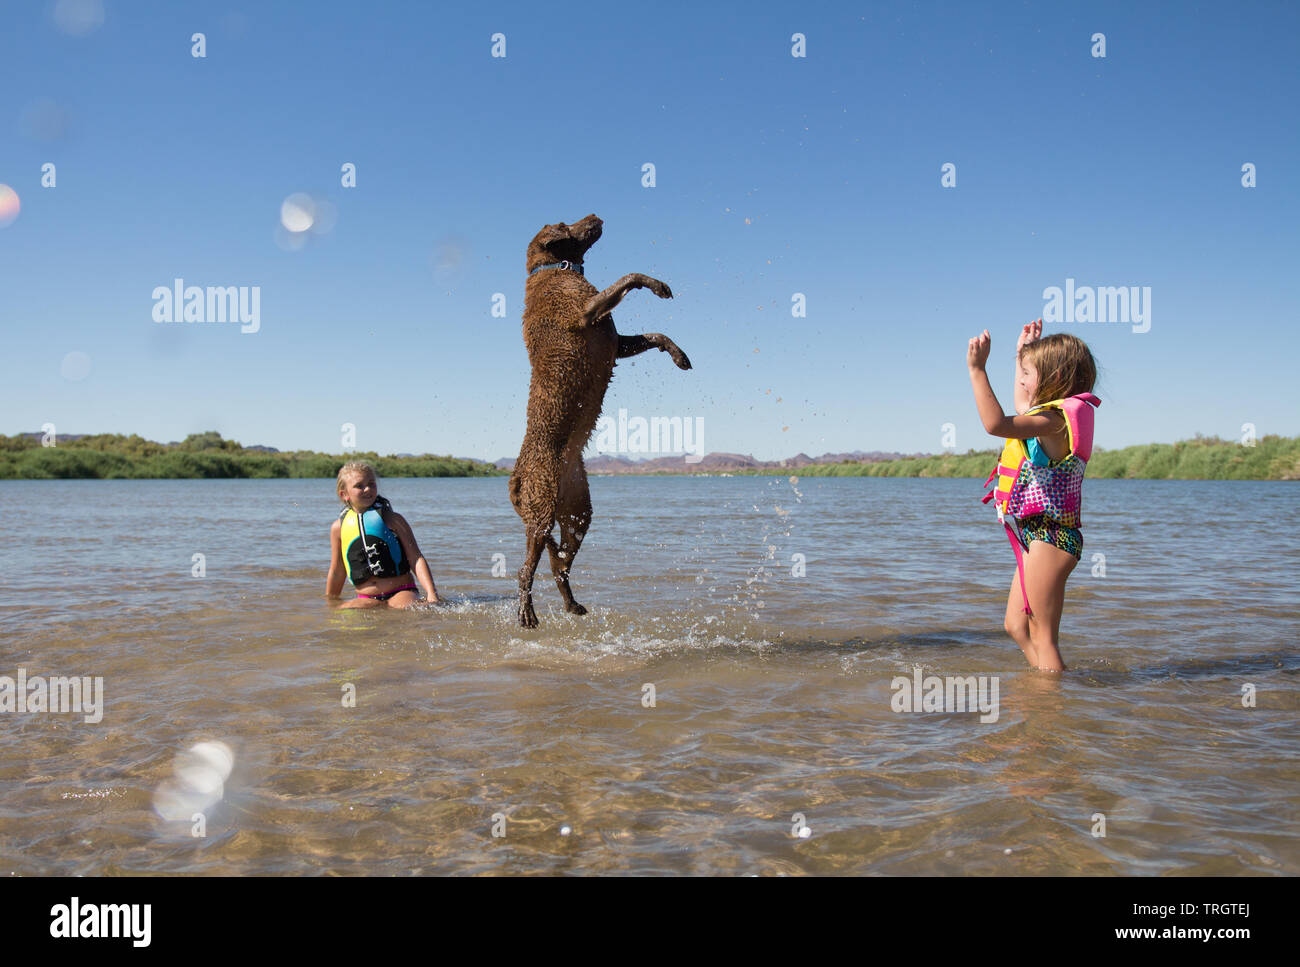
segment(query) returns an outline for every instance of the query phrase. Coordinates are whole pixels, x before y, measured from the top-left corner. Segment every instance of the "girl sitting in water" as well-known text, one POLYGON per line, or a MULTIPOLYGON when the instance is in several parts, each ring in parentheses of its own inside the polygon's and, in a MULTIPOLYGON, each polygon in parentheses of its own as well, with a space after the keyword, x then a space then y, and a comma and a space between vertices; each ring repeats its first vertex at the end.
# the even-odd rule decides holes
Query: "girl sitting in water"
POLYGON ((983 499, 994 500, 1018 561, 1012 578, 1004 626, 1035 668, 1057 672, 1065 670, 1057 645, 1066 581, 1082 556, 1081 489, 1087 461, 1091 458, 1094 411, 1101 401, 1090 393, 1096 378, 1095 360, 1083 341, 1069 334, 1056 334, 1041 338, 1041 319, 1023 327, 1017 348, 1018 373, 1014 389, 1016 416, 1005 415, 992 390, 985 369, 992 342, 987 330, 969 341, 967 362, 976 402, 985 430, 1007 440, 998 463, 985 486, 997 479, 997 488, 983 499))
POLYGON ((365 462, 349 462, 342 467, 337 478, 337 493, 345 507, 330 529, 331 562, 327 578, 326 598, 338 599, 347 575, 357 589, 357 598, 342 604, 343 608, 366 608, 382 606, 408 609, 419 602, 416 586, 410 576, 413 570, 430 603, 439 603, 431 573, 408 524, 377 492, 377 478, 372 467, 365 462))

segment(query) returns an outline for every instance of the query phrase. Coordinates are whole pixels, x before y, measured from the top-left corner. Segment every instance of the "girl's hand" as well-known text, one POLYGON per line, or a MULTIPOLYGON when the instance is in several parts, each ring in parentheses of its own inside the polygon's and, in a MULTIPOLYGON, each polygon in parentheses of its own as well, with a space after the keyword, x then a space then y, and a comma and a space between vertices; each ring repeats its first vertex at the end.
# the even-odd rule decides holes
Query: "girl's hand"
POLYGON ((1036 341, 1041 338, 1042 328, 1042 318, 1024 326, 1017 345, 1017 357, 1024 347, 1036 341))
POLYGON ((991 337, 987 329, 982 334, 969 340, 967 357, 968 367, 974 371, 983 371, 991 349, 991 337))

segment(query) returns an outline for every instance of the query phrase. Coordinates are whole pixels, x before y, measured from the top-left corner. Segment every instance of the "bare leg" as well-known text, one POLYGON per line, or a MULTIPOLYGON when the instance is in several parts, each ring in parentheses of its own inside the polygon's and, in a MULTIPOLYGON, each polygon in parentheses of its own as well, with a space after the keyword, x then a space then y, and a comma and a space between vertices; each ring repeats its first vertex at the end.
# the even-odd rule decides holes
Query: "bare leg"
POLYGON ((652 348, 657 348, 668 353, 679 369, 688 370, 692 368, 689 359, 671 339, 659 333, 649 333, 640 335, 626 336, 621 334, 618 338, 617 358, 624 358, 637 355, 652 348))
POLYGON ((1060 672, 1066 670, 1058 649, 1060 621, 1063 609, 1066 581, 1078 562, 1073 555, 1043 541, 1032 541, 1024 560, 1026 586, 1033 615, 1029 617, 1029 634, 1036 656, 1035 666, 1041 670, 1060 672))
POLYGON ((414 591, 408 590, 399 592, 384 602, 389 608, 406 609, 413 607, 419 603, 419 595, 414 591))
POLYGON ((640 273, 629 273, 610 286, 590 298, 585 306, 581 321, 582 325, 592 325, 609 314, 632 288, 648 288, 660 298, 672 298, 672 293, 669 287, 661 281, 640 273))
POLYGON ((339 609, 367 609, 381 606, 384 602, 372 599, 358 597, 353 599, 346 601, 339 605, 339 609))
POLYGON ((386 607, 402 609, 409 608, 420 602, 416 592, 408 590, 399 592, 385 600, 358 597, 340 604, 339 608, 362 609, 368 609, 380 607, 386 607))
POLYGON ((1023 612, 1024 601, 1019 582, 1018 571, 1013 571, 1004 624, 1004 629, 1020 647, 1031 666, 1037 667, 1037 650, 1032 642, 1029 627, 1029 616, 1023 612))

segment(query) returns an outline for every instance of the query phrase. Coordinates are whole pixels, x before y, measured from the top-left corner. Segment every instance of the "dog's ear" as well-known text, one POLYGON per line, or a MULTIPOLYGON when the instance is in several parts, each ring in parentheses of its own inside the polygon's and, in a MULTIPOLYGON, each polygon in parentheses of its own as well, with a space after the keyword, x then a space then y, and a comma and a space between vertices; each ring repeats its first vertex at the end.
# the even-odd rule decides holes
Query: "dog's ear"
POLYGON ((568 225, 561 223, 545 226, 538 236, 537 241, 543 245, 549 245, 555 242, 568 240, 572 237, 568 225))

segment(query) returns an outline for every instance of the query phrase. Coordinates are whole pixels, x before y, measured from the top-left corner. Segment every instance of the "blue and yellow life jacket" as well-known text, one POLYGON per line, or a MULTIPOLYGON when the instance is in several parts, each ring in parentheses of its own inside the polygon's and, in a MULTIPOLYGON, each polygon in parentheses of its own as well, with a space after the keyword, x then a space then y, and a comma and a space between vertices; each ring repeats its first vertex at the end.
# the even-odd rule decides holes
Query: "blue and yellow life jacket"
POLYGON ((360 514, 346 506, 339 516, 341 549, 347 575, 355 587, 370 579, 394 577, 410 573, 410 566, 403 554, 399 539, 383 520, 384 512, 392 513, 391 505, 382 497, 377 497, 373 505, 360 514))

